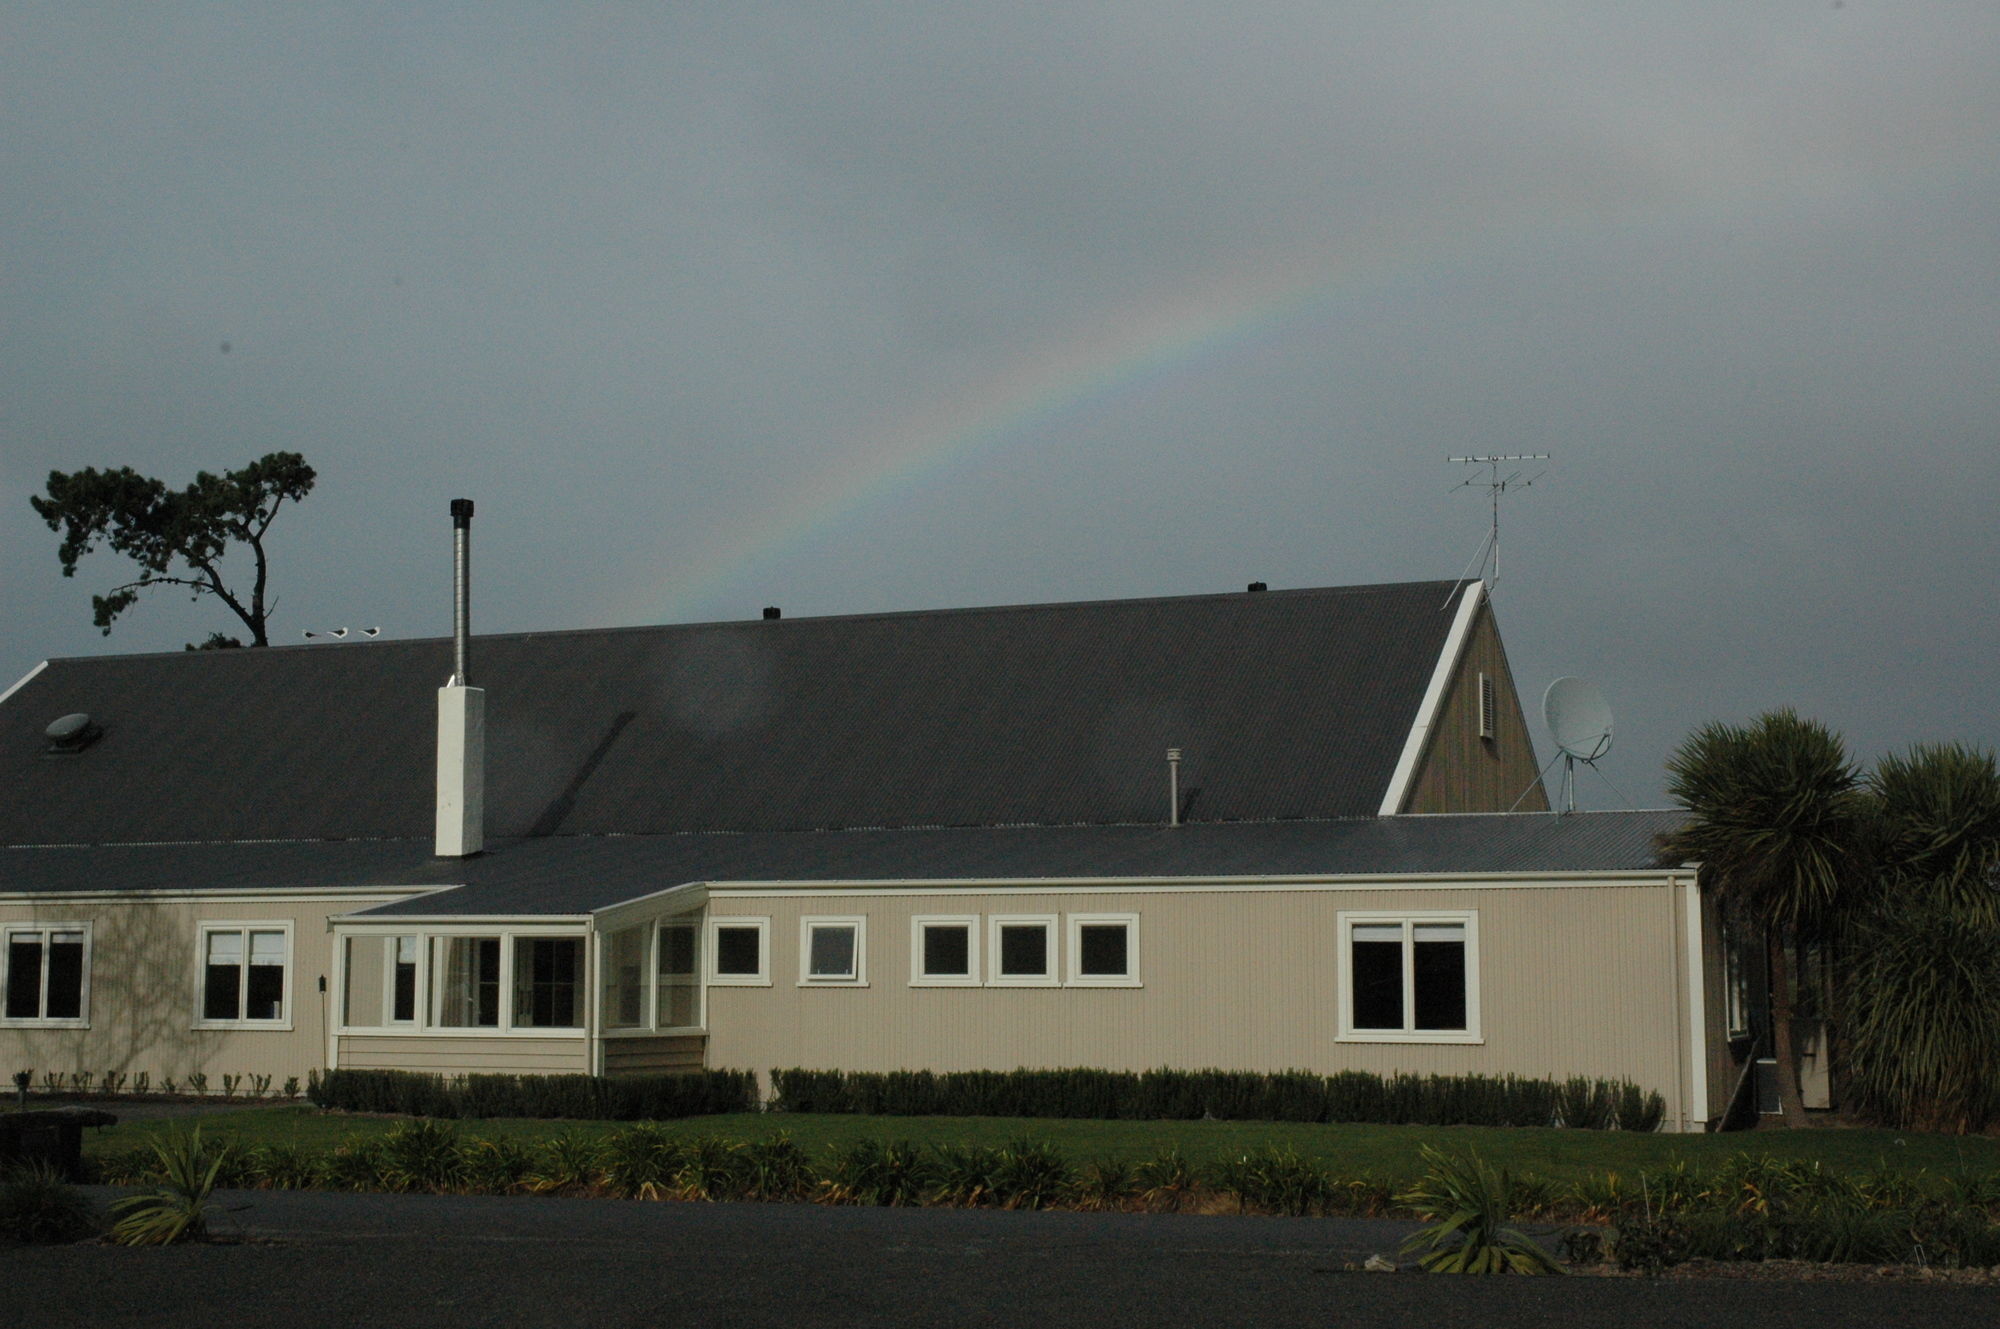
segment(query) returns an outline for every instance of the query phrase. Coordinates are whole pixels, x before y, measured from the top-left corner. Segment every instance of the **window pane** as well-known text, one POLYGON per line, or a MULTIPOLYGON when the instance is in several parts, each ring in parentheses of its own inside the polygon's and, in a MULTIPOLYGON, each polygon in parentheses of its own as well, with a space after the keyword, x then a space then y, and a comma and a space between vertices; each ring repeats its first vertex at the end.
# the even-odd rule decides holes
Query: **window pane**
POLYGON ((285 935, 281 932, 258 931, 250 933, 250 957, 244 1018, 255 1020, 279 1020, 283 1018, 285 935))
POLYGON ((415 1022, 416 1014, 416 989, 418 946, 418 937, 399 937, 394 939, 394 965, 391 1020, 401 1023, 415 1022))
POLYGON ((239 932, 212 932, 207 934, 203 1013, 204 1020, 235 1020, 241 1018, 243 934, 239 932))
POLYGON ((612 934, 605 943, 602 1008, 607 1026, 615 1028, 633 1028, 642 1025, 645 1019, 644 949, 647 933, 645 927, 634 927, 612 934))
POLYGON ((383 1017, 384 958, 388 940, 377 937, 349 937, 346 944, 346 974, 342 1021, 346 1026, 365 1028, 379 1026, 383 1017))
POLYGON ((816 978, 854 978, 856 973, 857 930, 853 925, 815 925, 809 928, 809 976, 816 978))
POLYGON ((1414 944, 1415 1028, 1421 1030, 1460 1031, 1467 1029, 1466 983, 1464 930, 1461 924, 1435 928, 1418 925, 1414 944))
POLYGON ((1003 977, 1032 977, 1048 975, 1048 928, 1043 923, 1030 924, 1000 925, 1000 972, 1003 977))
POLYGON ((1392 942, 1400 944, 1403 936, 1403 926, 1397 922, 1386 924, 1357 924, 1352 929, 1352 938, 1357 942, 1392 942))
POLYGON ((660 934, 659 972, 662 977, 693 977, 697 969, 697 928, 693 922, 668 922, 661 925, 660 934))
POLYGON ((582 1025, 578 1013, 578 982, 581 966, 582 938, 517 938, 515 942, 514 1023, 517 1027, 573 1028, 582 1025))
POLYGON ((753 977, 762 972, 761 953, 761 929, 753 926, 719 926, 716 930, 715 973, 724 976, 753 977))
POLYGON ((1402 947, 1399 926, 1388 929, 1396 934, 1396 940, 1366 939, 1366 935, 1380 930, 1373 926, 1355 926, 1351 950, 1353 1024, 1355 1029, 1398 1030, 1404 1029, 1402 978, 1402 947))
POLYGON ((16 934, 9 939, 6 1017, 12 1019, 32 1019, 39 1018, 43 955, 41 935, 37 934, 16 934))
POLYGON ((77 1019, 81 1018, 84 960, 83 933, 67 931, 53 934, 49 952, 45 1016, 50 1019, 77 1019))
POLYGON ((1078 974, 1085 977, 1125 977, 1129 975, 1128 958, 1128 926, 1123 923, 1108 924, 1083 924, 1079 926, 1078 974))
POLYGON ((437 939, 437 962, 434 978, 437 990, 437 1023, 443 1027, 497 1027, 499 1023, 499 937, 453 937, 437 939))
POLYGON ((970 977, 971 927, 965 924, 928 924, 923 926, 923 975, 931 977, 970 977))

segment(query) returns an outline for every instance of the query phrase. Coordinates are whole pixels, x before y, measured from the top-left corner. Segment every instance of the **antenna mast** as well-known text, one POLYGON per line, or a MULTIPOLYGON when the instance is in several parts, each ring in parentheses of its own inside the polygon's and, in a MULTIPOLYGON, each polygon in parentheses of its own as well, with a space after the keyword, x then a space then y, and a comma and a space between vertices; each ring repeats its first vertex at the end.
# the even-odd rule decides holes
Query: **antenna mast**
MULTIPOLYGON (((1503 477, 1500 472, 1501 465, 1517 462, 1549 459, 1551 454, 1516 454, 1448 457, 1450 463, 1487 466, 1490 476, 1483 486, 1489 491, 1491 519, 1488 535, 1466 571, 1477 565, 1488 589, 1497 584, 1500 576, 1499 535, 1499 500, 1508 489, 1529 487, 1546 473, 1545 469, 1524 480, 1519 469, 1503 477), (1486 572, 1490 563, 1490 577, 1486 572)), ((1469 488, 1480 484, 1475 474, 1455 488, 1469 488)))

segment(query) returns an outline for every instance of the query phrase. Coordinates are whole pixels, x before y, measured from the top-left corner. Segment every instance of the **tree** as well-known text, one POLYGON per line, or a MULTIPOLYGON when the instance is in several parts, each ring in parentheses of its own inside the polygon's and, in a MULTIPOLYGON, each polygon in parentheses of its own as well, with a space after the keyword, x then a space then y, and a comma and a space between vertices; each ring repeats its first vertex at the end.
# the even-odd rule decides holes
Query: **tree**
POLYGON ((1798 943, 1823 932, 1866 877, 1865 801, 1841 739, 1824 726, 1785 709, 1765 714, 1746 726, 1712 722, 1686 739, 1668 760, 1669 792, 1689 810, 1689 821, 1662 841, 1668 855, 1700 863, 1703 883, 1735 918, 1762 935, 1768 967, 1773 1047, 1781 1109, 1787 1126, 1804 1125, 1794 1027, 1797 997, 1793 957, 1798 943))
MULTIPOLYGON (((64 534, 58 554, 65 576, 74 576, 79 559, 101 543, 139 564, 139 577, 92 598, 95 624, 108 636, 112 622, 150 588, 175 587, 218 598, 249 630, 252 646, 268 646, 267 623, 276 601, 267 602, 268 562, 264 539, 285 501, 298 502, 310 492, 317 476, 299 453, 275 452, 220 476, 201 471, 185 490, 173 491, 160 481, 126 468, 49 473, 46 498, 32 495, 29 502, 49 527, 64 534), (218 565, 232 546, 248 547, 254 558, 254 575, 247 597, 226 583, 218 565)), ((199 649, 243 644, 215 632, 199 649)))

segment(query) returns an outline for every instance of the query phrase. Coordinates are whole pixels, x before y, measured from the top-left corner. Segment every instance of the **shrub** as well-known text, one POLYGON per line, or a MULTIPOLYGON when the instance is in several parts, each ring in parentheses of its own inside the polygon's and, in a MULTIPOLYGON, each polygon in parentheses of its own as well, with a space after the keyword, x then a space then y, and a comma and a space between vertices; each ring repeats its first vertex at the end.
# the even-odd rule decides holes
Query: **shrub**
POLYGON ((33 1163, 10 1170, 0 1178, 0 1241, 24 1244, 67 1244, 93 1237, 102 1228, 99 1213, 84 1193, 66 1182, 58 1170, 44 1163, 33 1163))
POLYGON ((613 1194, 627 1198, 658 1200, 668 1195, 681 1162, 682 1150, 657 1124, 643 1122, 629 1128, 615 1132, 603 1144, 602 1164, 604 1181, 613 1194))
POLYGON ((1217 1188, 1236 1196, 1240 1208, 1298 1217, 1325 1211, 1333 1188, 1330 1177, 1315 1164, 1288 1148, 1247 1154, 1217 1166, 1217 1188))
POLYGON ((1140 1201, 1147 1209, 1163 1212, 1177 1212, 1190 1201, 1201 1182, 1198 1170, 1176 1148, 1168 1148, 1137 1166, 1134 1179, 1140 1201))
POLYGON ((419 1119, 397 1125, 380 1140, 376 1161, 377 1173, 384 1188, 393 1191, 447 1192, 457 1187, 464 1175, 464 1157, 455 1128, 435 1120, 419 1119))
POLYGON ((646 1120, 756 1110, 755 1077, 748 1072, 712 1071, 610 1078, 581 1075, 468 1075, 454 1079, 415 1072, 338 1069, 309 1075, 306 1094, 320 1108, 444 1118, 528 1117, 591 1120, 646 1120))
POLYGON ((120 1215, 110 1231, 111 1239, 123 1245, 162 1245, 207 1239, 207 1209, 223 1167, 231 1152, 227 1146, 210 1152, 197 1126, 186 1135, 151 1141, 160 1165, 160 1180, 154 1189, 114 1200, 111 1209, 120 1215))
POLYGON ((916 1144, 905 1141, 886 1142, 866 1138, 836 1152, 823 1185, 823 1193, 831 1202, 862 1205, 897 1206, 920 1204, 934 1185, 936 1167, 916 1144))
POLYGON ((1848 1038, 1848 1093, 1855 1110, 1893 1127, 1977 1132, 2000 1115, 2000 926, 1944 907, 1912 906, 1885 913, 1866 927, 1852 953, 1853 972, 1843 986, 1848 1038))
POLYGON ((780 1133, 773 1137, 747 1144, 742 1149, 741 1162, 745 1198, 768 1201, 799 1200, 810 1196, 817 1186, 818 1178, 814 1168, 802 1149, 788 1134, 780 1133))
POLYGON ((1403 1252, 1424 1250, 1417 1263, 1428 1273, 1529 1274, 1562 1273, 1562 1267, 1539 1245, 1516 1228, 1504 1226, 1517 1208, 1517 1190, 1506 1170, 1497 1171, 1473 1153, 1455 1158, 1425 1145, 1421 1153, 1431 1169, 1412 1189, 1397 1198, 1429 1224, 1404 1241, 1403 1252))
POLYGON ((1076 1171, 1052 1144, 1018 1139, 999 1150, 992 1171, 992 1194, 1002 1207, 1012 1209, 1040 1209, 1055 1206, 1067 1198, 1076 1171))

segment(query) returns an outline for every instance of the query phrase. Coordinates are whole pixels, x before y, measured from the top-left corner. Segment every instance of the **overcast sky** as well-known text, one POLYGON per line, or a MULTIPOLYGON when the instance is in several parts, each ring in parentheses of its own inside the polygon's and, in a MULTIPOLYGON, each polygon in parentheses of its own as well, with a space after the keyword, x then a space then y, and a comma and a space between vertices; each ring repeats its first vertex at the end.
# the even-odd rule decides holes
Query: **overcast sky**
POLYGON ((161 595, 98 635, 88 601, 130 567, 100 552, 67 581, 28 500, 52 469, 130 465, 178 485, 280 448, 304 453, 321 483, 274 531, 277 642, 343 624, 410 638, 449 631, 449 498, 477 500, 475 625, 486 632, 852 612, 1450 578, 1475 554, 1489 513, 1452 454, 1551 452, 1504 501, 1499 619, 1529 711, 1558 674, 1595 680, 1620 718, 1617 748, 1579 789, 1586 806, 1658 805, 1664 756, 1692 726, 1790 704, 1843 730, 1861 759, 1918 741, 2000 739, 2000 5, 1963 3, 1009 5, 1005 4, 30 4, 0 4, 0 689, 47 656, 171 649, 234 624, 220 607, 161 595))

